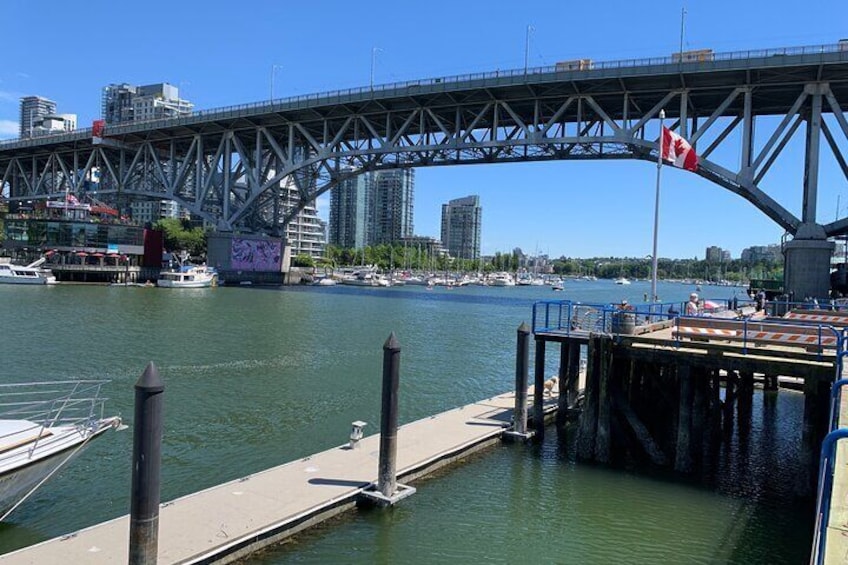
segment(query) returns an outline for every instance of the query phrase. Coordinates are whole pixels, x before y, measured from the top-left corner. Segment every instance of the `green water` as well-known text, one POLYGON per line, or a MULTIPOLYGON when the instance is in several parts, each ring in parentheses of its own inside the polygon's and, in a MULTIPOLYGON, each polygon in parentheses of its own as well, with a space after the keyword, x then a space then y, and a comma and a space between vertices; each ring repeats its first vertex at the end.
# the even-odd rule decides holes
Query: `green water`
MULTIPOLYGON (((566 283, 566 292, 553 293, 546 287, 426 289, 420 287, 377 289, 351 287, 172 289, 71 286, 28 288, 0 285, 4 382, 72 378, 109 378, 107 412, 121 414, 131 425, 134 384, 150 360, 156 364, 166 385, 162 483, 164 501, 347 442, 350 421, 366 420, 366 434, 378 432, 382 345, 392 331, 402 344, 400 412, 401 424, 511 389, 514 381, 515 329, 529 320, 533 300, 570 298, 585 301, 639 301, 648 288, 647 281, 620 288, 609 281, 566 283)), ((419 492, 389 512, 355 512, 250 560, 265 563, 440 563, 444 562, 641 563, 800 563, 808 559, 812 528, 812 504, 793 495, 803 404, 801 395, 783 392, 776 396, 756 394, 749 441, 724 447, 717 475, 690 480, 575 463, 568 445, 551 430, 541 446, 501 445, 418 484, 419 492)), ((63 534, 129 512, 131 430, 106 435, 32 497, 0 529, 0 553, 63 534)), ((692 288, 662 283, 658 290, 665 299, 685 299, 692 288)), ((729 297, 735 289, 706 287, 705 298, 729 297)), ((548 354, 550 374, 556 371, 557 353, 548 354)))

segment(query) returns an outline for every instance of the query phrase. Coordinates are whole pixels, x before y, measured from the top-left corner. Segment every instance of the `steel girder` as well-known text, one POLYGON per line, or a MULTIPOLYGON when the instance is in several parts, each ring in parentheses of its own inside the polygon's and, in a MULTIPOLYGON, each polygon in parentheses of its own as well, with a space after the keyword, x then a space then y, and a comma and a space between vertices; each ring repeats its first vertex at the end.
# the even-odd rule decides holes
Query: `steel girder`
MULTIPOLYGON (((94 188, 99 195, 173 199, 222 230, 245 229, 276 233, 308 203, 345 179, 375 169, 503 162, 575 159, 656 159, 659 111, 665 109, 671 127, 691 140, 702 160, 699 175, 743 197, 792 235, 803 224, 815 223, 820 140, 823 136, 847 180, 848 168, 839 143, 848 138, 848 124, 837 95, 846 92, 844 76, 835 91, 830 84, 788 72, 761 83, 688 86, 681 75, 678 88, 635 85, 620 77, 590 84, 528 81, 505 88, 458 88, 432 93, 366 97, 349 103, 319 104, 296 112, 273 108, 227 120, 196 121, 189 127, 153 127, 128 134, 37 146, 18 151, 0 151, 0 186, 8 199, 19 200, 53 198, 94 188), (767 194, 760 183, 802 123, 806 123, 802 218, 798 218, 767 194), (783 116, 764 143, 755 143, 755 122, 763 115, 783 116), (280 204, 283 185, 297 186, 300 201, 280 204), (714 153, 726 153, 730 144, 736 162, 730 166, 711 159, 714 153), (100 175, 98 184, 89 183, 95 170, 100 175), (836 127, 823 120, 829 112, 836 127), (741 136, 741 144, 729 141, 741 136)), ((848 233, 848 217, 823 226, 828 237, 848 233)))

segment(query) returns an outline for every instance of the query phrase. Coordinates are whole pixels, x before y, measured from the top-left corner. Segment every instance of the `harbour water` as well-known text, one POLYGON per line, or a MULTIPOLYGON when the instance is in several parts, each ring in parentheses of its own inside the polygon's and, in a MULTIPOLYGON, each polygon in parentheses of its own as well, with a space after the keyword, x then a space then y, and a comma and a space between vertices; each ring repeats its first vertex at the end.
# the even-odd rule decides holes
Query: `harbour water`
MULTIPOLYGON (((0 319, 3 329, 3 381, 108 377, 108 412, 121 414, 131 425, 134 384, 150 360, 157 365, 166 387, 161 500, 167 500, 345 443, 351 420, 367 421, 366 435, 378 432, 382 345, 393 330, 402 344, 400 420, 407 422, 509 390, 514 382, 515 330, 523 320, 529 322, 533 300, 566 298, 589 302, 640 301, 649 284, 645 281, 622 287, 603 281, 567 281, 564 292, 554 293, 547 287, 437 289, 332 287, 169 289, 65 285, 26 288, 0 284, 0 319)), ((750 433, 725 448, 717 472, 701 477, 683 478, 635 469, 615 469, 575 463, 568 444, 551 431, 542 446, 501 445, 420 483, 418 493, 390 512, 357 511, 250 560, 265 563, 535 562, 722 563, 799 563, 808 559, 812 528, 812 501, 795 497, 794 489, 803 405, 802 395, 782 390, 778 395, 756 393, 750 433)), ((23 505, 0 529, 0 552, 6 552, 129 512, 131 429, 102 437, 23 505)), ((664 300, 685 300, 692 287, 661 282, 657 291, 664 300)), ((730 287, 704 287, 704 298, 725 298, 744 290, 730 287)), ((549 374, 556 372, 557 354, 549 354, 549 374)))

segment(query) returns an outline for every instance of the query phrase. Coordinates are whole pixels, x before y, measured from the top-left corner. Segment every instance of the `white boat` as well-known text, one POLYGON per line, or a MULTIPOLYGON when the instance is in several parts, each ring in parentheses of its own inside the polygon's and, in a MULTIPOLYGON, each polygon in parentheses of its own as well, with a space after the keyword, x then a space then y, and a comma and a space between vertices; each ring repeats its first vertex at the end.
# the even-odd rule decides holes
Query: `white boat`
POLYGON ((8 259, 0 258, 0 283, 7 284, 32 284, 37 285, 56 284, 56 278, 50 270, 39 268, 45 261, 44 257, 26 266, 13 265, 8 259))
POLYGON ((92 440, 110 429, 121 427, 121 419, 117 417, 102 418, 105 398, 100 397, 101 386, 107 381, 62 381, 4 384, 0 385, 0 521, 2 521, 48 479, 78 454, 92 440))
POLYGON ((490 285, 500 287, 511 287, 516 286, 516 283, 512 276, 508 273, 495 273, 490 280, 490 285))
POLYGON ((182 267, 178 270, 162 271, 157 282, 157 286, 168 288, 205 288, 217 286, 217 272, 213 269, 209 268, 204 265, 196 266, 196 265, 182 267))
POLYGON ((311 284, 318 286, 335 286, 337 283, 337 281, 331 277, 326 276, 317 279, 311 284))
POLYGON ((625 277, 621 277, 617 279, 615 279, 615 284, 622 285, 628 285, 632 283, 625 277))

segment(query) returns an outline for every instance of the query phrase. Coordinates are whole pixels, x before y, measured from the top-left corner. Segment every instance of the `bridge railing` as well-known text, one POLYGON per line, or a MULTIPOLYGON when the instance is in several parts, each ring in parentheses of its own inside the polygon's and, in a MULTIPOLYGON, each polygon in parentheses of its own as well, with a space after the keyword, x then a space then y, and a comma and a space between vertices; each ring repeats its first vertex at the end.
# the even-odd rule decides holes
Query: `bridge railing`
MULTIPOLYGON (((670 65, 690 69, 717 62, 767 58, 783 56, 820 55, 840 52, 848 61, 848 43, 711 53, 706 61, 676 61, 674 55, 658 57, 591 62, 579 69, 562 70, 553 65, 529 68, 510 69, 428 78, 335 90, 256 102, 195 111, 179 117, 153 119, 122 124, 107 124, 107 128, 121 134, 123 128, 131 129, 141 126, 146 128, 152 125, 173 126, 198 118, 219 118, 265 112, 273 108, 280 110, 290 109, 359 96, 398 90, 407 91, 424 86, 435 87, 496 79, 515 78, 523 82, 528 76, 545 75, 575 75, 588 76, 598 71, 670 65)), ((0 141, 0 148, 6 145, 19 144, 23 147, 39 144, 48 140, 52 143, 91 137, 92 127, 68 133, 0 141)))

